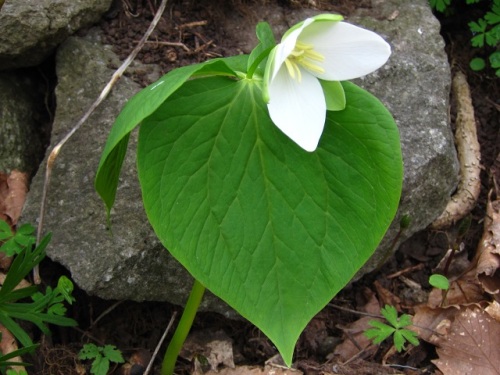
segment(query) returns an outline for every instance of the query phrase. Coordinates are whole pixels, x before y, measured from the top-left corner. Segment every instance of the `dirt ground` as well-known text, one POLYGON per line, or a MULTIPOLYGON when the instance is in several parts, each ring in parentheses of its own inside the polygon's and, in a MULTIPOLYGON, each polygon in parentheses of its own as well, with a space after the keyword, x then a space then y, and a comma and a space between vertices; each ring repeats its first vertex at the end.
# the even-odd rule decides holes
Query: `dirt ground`
MULTIPOLYGON (((349 325, 358 320, 368 304, 374 302, 391 302, 402 311, 414 315, 414 306, 427 300, 430 289, 428 278, 448 249, 463 246, 466 259, 472 259, 482 234, 488 192, 494 185, 494 181, 500 184, 500 100, 499 80, 490 69, 476 74, 468 68, 468 63, 478 52, 470 46, 467 22, 478 17, 474 12, 461 11, 447 17, 439 15, 450 61, 453 67, 466 73, 472 94, 482 158, 482 187, 479 202, 469 216, 470 225, 463 229, 460 224, 445 231, 426 230, 409 239, 385 266, 342 291, 310 324, 302 335, 296 348, 295 367, 307 374, 429 374, 440 373, 431 360, 437 358, 435 346, 424 342, 402 354, 393 353, 391 342, 357 351, 349 358, 341 360, 332 354, 337 346, 355 335, 355 328, 349 325)), ((175 310, 181 315, 181 308, 164 303, 143 303, 106 301, 91 297, 77 290, 75 294, 76 302, 70 311, 70 316, 79 322, 79 328, 54 328, 53 337, 42 337, 42 346, 29 373, 38 374, 69 375, 82 373, 82 366, 75 357, 83 343, 114 344, 120 349, 129 363, 127 367, 113 368, 115 374, 141 374, 170 319, 175 310)), ((203 22, 236 11, 251 18, 258 1, 228 0, 224 2, 199 2, 177 1, 168 7, 164 19, 159 23, 157 33, 161 40, 180 40, 176 45, 147 44, 137 58, 146 63, 159 63, 165 72, 176 67, 220 56, 227 56, 239 53, 230 43, 230 38, 216 22, 203 22)), ((203 332, 213 336, 221 335, 232 342, 235 365, 263 365, 277 353, 271 342, 254 327, 245 321, 232 321, 213 313, 200 313, 195 320, 193 332, 203 332)), ((101 25, 107 36, 107 42, 114 45, 121 58, 125 58, 149 25, 156 4, 155 0, 133 1, 123 0, 107 14, 101 25)), ((47 260, 42 266, 42 278, 49 284, 67 271, 47 260)), ((369 8, 370 1, 346 1, 341 1, 334 9, 323 2, 315 4, 347 15, 354 5, 369 8)), ((193 373, 194 361, 181 358, 176 371, 179 375, 193 373)), ((308 4, 297 1, 285 2, 291 8, 308 4)), ((161 359, 157 359, 153 374, 157 374, 161 359)), ((136 75, 135 79, 141 81, 143 77, 136 75)))

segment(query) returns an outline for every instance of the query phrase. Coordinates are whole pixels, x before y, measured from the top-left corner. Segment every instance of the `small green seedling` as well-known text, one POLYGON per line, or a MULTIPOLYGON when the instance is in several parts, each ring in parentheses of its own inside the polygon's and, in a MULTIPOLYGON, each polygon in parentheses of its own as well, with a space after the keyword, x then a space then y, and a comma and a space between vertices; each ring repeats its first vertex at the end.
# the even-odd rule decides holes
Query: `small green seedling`
POLYGON ((374 344, 378 344, 393 335, 394 344, 399 353, 400 352, 405 349, 405 344, 407 341, 415 346, 419 344, 416 333, 404 327, 412 326, 411 316, 407 314, 403 314, 399 317, 396 309, 392 306, 386 305, 380 312, 390 325, 374 320, 370 321, 369 324, 373 327, 365 331, 365 336, 372 340, 374 344))
MULTIPOLYGON (((487 61, 495 71, 496 75, 500 77, 500 51, 497 50, 500 45, 500 0, 493 0, 489 2, 488 10, 482 17, 468 23, 468 25, 471 35, 471 45, 477 48, 485 55, 489 55, 487 60, 481 57, 475 57, 470 62, 470 68, 474 71, 482 71, 487 65, 487 61)), ((457 4, 459 0, 454 0, 453 5, 450 0, 429 0, 431 7, 439 12, 450 14, 452 6, 457 4)), ((481 0, 465 0, 466 4, 475 4, 481 0)), ((477 11, 483 9, 482 7, 477 7, 477 11)))
POLYGON ((449 280, 445 276, 438 274, 434 274, 430 276, 429 280, 429 284, 434 287, 438 289, 445 290, 449 290, 450 284, 449 280))
POLYGON ((108 371, 110 366, 110 362, 117 363, 123 363, 124 361, 123 357, 119 349, 118 349, 113 345, 106 345, 102 347, 99 347, 92 343, 88 343, 90 344, 85 344, 78 354, 78 358, 82 360, 93 360, 92 365, 90 370, 91 374, 100 375, 106 375, 108 371))

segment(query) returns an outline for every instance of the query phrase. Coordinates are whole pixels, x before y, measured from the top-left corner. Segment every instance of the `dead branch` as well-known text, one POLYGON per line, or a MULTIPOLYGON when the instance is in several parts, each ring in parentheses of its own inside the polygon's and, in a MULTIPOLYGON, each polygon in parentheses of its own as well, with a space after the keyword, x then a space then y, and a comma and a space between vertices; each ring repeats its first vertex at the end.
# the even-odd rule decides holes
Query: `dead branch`
MULTIPOLYGON (((90 107, 78 122, 66 135, 52 150, 48 157, 42 194, 39 218, 39 223, 37 233, 37 245, 42 237, 42 232, 45 213, 45 208, 51 174, 55 161, 61 149, 64 145, 83 124, 93 112, 102 102, 107 96, 111 90, 140 51, 155 28, 161 17, 165 9, 168 0, 163 0, 148 29, 140 41, 127 58, 115 72, 99 96, 90 107)), ((35 285, 41 283, 38 266, 36 266, 33 271, 35 285)))
POLYGON ((456 103, 457 111, 455 140, 460 167, 460 178, 458 187, 456 192, 451 198, 446 207, 444 212, 431 224, 431 228, 436 229, 442 229, 450 226, 466 216, 475 207, 480 191, 480 172, 481 168, 480 159, 480 146, 477 137, 475 118, 469 87, 465 76, 462 72, 458 71, 455 75, 452 82, 452 90, 456 103))

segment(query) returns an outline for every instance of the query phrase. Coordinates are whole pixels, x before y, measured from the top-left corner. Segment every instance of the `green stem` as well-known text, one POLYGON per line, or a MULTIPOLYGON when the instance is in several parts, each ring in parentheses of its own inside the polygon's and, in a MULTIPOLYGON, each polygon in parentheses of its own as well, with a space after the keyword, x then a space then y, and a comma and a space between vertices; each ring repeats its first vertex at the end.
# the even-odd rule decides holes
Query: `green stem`
POLYGON ((173 337, 170 342, 163 360, 161 374, 164 375, 172 375, 174 371, 177 358, 187 336, 190 330, 195 316, 204 294, 205 288, 202 284, 195 279, 192 289, 180 320, 173 337))

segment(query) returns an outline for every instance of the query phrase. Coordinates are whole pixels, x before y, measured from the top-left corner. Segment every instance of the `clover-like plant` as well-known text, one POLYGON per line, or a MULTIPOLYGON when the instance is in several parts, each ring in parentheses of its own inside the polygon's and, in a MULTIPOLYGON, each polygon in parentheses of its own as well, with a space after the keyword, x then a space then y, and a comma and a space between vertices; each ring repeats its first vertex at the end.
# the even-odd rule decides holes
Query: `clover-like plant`
MULTIPOLYGON (((28 321, 34 324, 45 334, 50 335, 48 324, 64 326, 73 326, 77 325, 76 321, 65 316, 66 308, 63 304, 63 300, 71 304, 74 300, 71 294, 73 290, 73 284, 67 277, 61 276, 55 289, 48 287, 43 294, 39 291, 37 286, 29 286, 21 287, 21 281, 45 258, 45 249, 50 242, 51 234, 46 235, 36 247, 35 245, 34 228, 28 224, 22 225, 15 234, 5 221, 0 220, 0 241, 2 241, 0 252, 9 256, 16 254, 0 289, 0 323, 24 346, 16 352, 18 356, 35 350, 38 345, 34 345, 30 336, 19 323, 19 321, 28 321)), ((26 365, 28 364, 8 361, 15 357, 14 352, 0 356, 0 372, 5 373, 10 365, 26 365)))
POLYGON ((374 344, 378 344, 392 336, 393 336, 394 345, 399 353, 400 352, 405 349, 406 341, 414 345, 420 345, 417 337, 417 333, 406 328, 411 325, 412 325, 411 316, 407 314, 402 314, 399 318, 396 308, 387 304, 381 311, 382 316, 386 319, 389 325, 377 320, 368 321, 370 326, 374 327, 365 331, 365 336, 372 340, 374 344))
MULTIPOLYGON (((490 66, 495 70, 496 75, 500 77, 500 53, 499 49, 500 43, 500 0, 489 1, 489 10, 484 13, 484 16, 468 23, 471 34, 471 45, 479 49, 489 57, 486 61, 483 57, 474 57, 470 62, 470 68, 475 71, 482 71, 487 65, 487 60, 490 66)), ((452 4, 450 0, 429 0, 431 7, 436 10, 443 13, 447 12, 452 4)), ((482 0, 465 0, 466 4, 472 5, 480 2, 482 0)))
POLYGON ((277 45, 268 23, 257 25, 258 44, 251 54, 217 59, 173 70, 129 100, 112 127, 98 168, 95 185, 109 211, 113 205, 130 133, 140 123, 137 157, 138 174, 146 213, 158 237, 171 254, 191 273, 195 281, 182 318, 165 357, 162 374, 173 373, 176 358, 206 287, 264 332, 278 348, 286 364, 291 365, 295 343, 306 325, 349 281, 374 252, 396 213, 402 185, 402 159, 398 129, 390 113, 378 99, 347 80, 368 74, 383 65, 390 56, 390 46, 375 33, 343 22, 339 15, 319 15, 293 26, 277 45))
POLYGON ((98 375, 106 375, 108 372, 111 363, 123 363, 124 359, 120 350, 113 345, 97 346, 92 343, 88 343, 90 344, 85 344, 78 354, 78 358, 82 360, 92 360, 92 365, 90 370, 91 374, 98 375))

